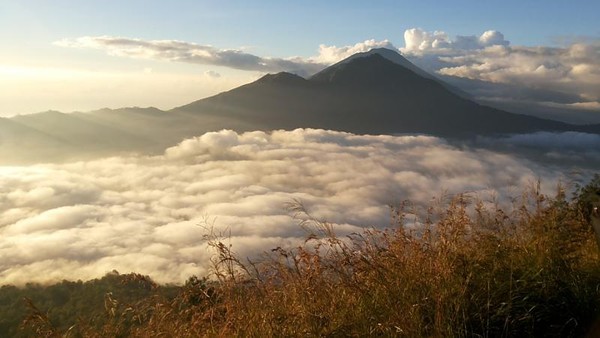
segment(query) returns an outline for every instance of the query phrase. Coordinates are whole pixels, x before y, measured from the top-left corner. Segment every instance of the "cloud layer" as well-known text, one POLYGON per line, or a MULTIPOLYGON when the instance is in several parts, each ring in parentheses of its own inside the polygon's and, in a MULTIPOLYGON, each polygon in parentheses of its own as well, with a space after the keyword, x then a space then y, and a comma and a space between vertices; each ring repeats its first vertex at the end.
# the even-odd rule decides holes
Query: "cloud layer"
POLYGON ((334 223, 337 231, 344 233, 358 230, 362 227, 390 225, 388 205, 410 199, 423 206, 446 190, 449 194, 470 191, 484 198, 497 192, 501 196, 519 195, 522 187, 539 177, 553 185, 561 170, 538 165, 532 162, 489 151, 455 147, 438 138, 425 136, 363 136, 324 130, 299 129, 294 131, 254 132, 239 134, 232 131, 211 132, 185 141, 165 151, 164 156, 112 158, 86 162, 24 167, 0 167, 0 284, 95 278, 114 269, 123 272, 134 271, 149 275, 161 282, 181 282, 193 274, 205 275, 211 254, 203 240, 204 231, 200 226, 208 217, 218 230, 230 229, 235 250, 244 256, 256 254, 274 247, 296 243, 304 234, 285 209, 285 205, 294 200, 301 200, 315 217, 334 223))

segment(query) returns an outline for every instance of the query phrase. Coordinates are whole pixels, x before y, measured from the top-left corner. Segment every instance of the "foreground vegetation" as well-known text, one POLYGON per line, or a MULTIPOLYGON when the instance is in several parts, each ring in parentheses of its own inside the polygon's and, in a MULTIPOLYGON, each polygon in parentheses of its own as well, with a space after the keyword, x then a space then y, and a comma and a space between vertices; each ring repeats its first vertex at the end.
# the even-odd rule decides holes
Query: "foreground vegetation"
POLYGON ((284 336, 458 336, 583 336, 592 332, 594 323, 600 316, 600 260, 589 217, 589 193, 599 187, 600 177, 578 190, 573 200, 567 198, 561 188, 554 197, 542 195, 537 187, 532 187, 507 210, 459 194, 443 206, 430 208, 422 218, 417 219, 409 204, 392 207, 393 226, 386 230, 373 229, 343 237, 336 236, 330 224, 313 219, 298 205, 293 206, 308 234, 303 245, 292 249, 276 248, 254 263, 237 257, 225 238, 213 233, 208 235, 209 242, 216 250, 210 279, 190 278, 183 287, 158 286, 146 276, 110 274, 101 279, 84 283, 65 282, 49 287, 30 285, 22 289, 6 286, 0 289, 0 329, 10 335, 58 337, 109 337, 284 336), (25 316, 20 331, 16 332, 15 313, 25 316), (417 221, 418 227, 405 226, 417 221), (18 298, 29 297, 25 304, 18 298))

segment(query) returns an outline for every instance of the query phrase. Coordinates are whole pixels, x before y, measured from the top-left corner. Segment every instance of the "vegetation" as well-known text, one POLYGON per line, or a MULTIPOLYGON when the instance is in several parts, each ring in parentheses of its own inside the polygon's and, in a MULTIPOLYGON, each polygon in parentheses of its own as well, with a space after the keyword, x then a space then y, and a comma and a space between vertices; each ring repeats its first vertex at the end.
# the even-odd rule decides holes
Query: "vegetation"
POLYGON ((118 299, 121 305, 139 303, 149 300, 153 297, 160 297, 164 299, 174 298, 179 288, 172 286, 163 286, 159 287, 147 277, 137 274, 120 275, 117 271, 113 271, 102 278, 84 282, 65 281, 51 286, 46 286, 30 283, 21 288, 13 286, 0 286, 0 337, 22 337, 58 335, 58 332, 67 331, 71 326, 76 325, 73 329, 83 321, 91 328, 98 328, 108 323, 109 317, 105 315, 109 309, 108 305, 115 305, 114 300, 118 299))
POLYGON ((29 285, 23 289, 7 286, 0 289, 0 330, 16 336, 14 325, 18 310, 26 313, 22 334, 52 337, 113 337, 279 336, 448 336, 452 337, 491 336, 582 336, 589 333, 600 314, 600 259, 584 203, 591 188, 581 187, 571 202, 560 187, 554 198, 541 194, 537 185, 524 193, 509 210, 462 195, 455 196, 445 207, 432 207, 419 219, 408 203, 392 208, 393 226, 385 230, 372 229, 344 237, 337 237, 330 224, 313 219, 298 203, 291 207, 308 233, 303 245, 294 249, 275 248, 256 263, 242 260, 219 234, 208 233, 209 243, 216 249, 211 279, 191 277, 182 287, 157 286, 145 276, 110 274, 101 279, 85 283, 66 282, 45 288, 29 285), (17 309, 18 298, 25 295, 33 300, 17 309))

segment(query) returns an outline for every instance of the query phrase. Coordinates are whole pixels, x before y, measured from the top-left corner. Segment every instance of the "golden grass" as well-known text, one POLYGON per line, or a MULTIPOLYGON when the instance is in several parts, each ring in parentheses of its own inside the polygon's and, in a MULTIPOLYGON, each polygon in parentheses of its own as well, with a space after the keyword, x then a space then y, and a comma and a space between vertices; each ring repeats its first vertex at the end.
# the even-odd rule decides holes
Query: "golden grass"
POLYGON ((212 279, 190 278, 177 297, 171 300, 155 296, 128 307, 107 296, 106 307, 108 319, 100 328, 91 321, 80 321, 68 331, 58 332, 42 317, 36 319, 34 310, 27 324, 41 335, 75 337, 175 337, 232 336, 255 337, 284 336, 387 336, 432 337, 567 336, 585 335, 600 312, 600 264, 596 245, 589 222, 575 203, 567 202, 561 189, 555 198, 542 195, 534 186, 508 210, 490 207, 459 194, 444 208, 430 208, 420 222, 418 230, 409 230, 405 225, 407 217, 415 217, 407 203, 391 209, 394 227, 384 230, 372 229, 338 238, 330 224, 311 218, 300 205, 293 206, 292 212, 305 215, 301 224, 308 232, 306 240, 300 248, 275 248, 258 262, 247 262, 238 256, 219 234, 209 233, 208 239, 215 251, 212 279))

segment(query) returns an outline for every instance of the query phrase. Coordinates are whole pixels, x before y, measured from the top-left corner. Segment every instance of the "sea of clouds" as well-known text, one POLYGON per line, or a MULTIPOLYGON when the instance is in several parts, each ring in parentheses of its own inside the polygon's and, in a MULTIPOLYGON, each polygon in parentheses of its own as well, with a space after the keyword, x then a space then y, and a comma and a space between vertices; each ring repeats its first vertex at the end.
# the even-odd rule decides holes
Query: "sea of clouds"
MULTIPOLYGON (((207 232, 203 225, 213 225, 216 230, 230 233, 234 250, 243 257, 256 255, 275 247, 296 245, 306 234, 286 208, 290 202, 301 201, 314 217, 333 223, 336 231, 348 233, 367 227, 384 227, 390 225, 390 206, 407 199, 424 207, 443 194, 467 192, 484 199, 500 196, 518 196, 524 188, 539 179, 551 189, 565 174, 563 169, 503 153, 470 147, 455 146, 440 138, 428 136, 370 136, 323 130, 298 129, 292 131, 254 132, 238 133, 226 130, 208 133, 182 142, 168 149, 160 156, 115 157, 67 164, 42 164, 23 167, 0 167, 0 284, 16 284, 97 278, 114 269, 124 273, 132 271, 149 275, 157 281, 181 283, 190 275, 206 275, 212 253, 203 237, 207 232)), ((553 135, 505 139, 517 146, 553 135)), ((597 138, 585 142, 600 143, 597 138)))

